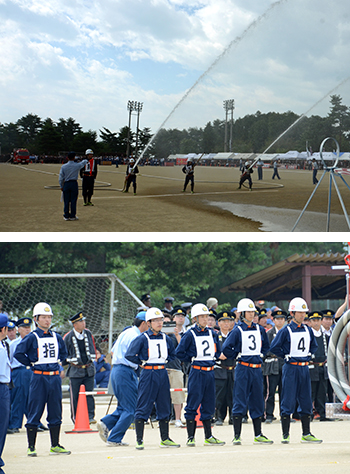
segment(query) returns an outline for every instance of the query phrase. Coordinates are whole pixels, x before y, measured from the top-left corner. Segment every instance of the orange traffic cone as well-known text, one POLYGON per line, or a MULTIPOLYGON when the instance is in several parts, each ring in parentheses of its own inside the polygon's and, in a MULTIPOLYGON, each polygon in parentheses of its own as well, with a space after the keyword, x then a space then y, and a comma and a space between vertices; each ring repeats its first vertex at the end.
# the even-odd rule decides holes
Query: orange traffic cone
POLYGON ((88 411, 85 386, 81 385, 80 387, 75 420, 75 425, 73 431, 67 431, 64 433, 84 433, 97 432, 97 430, 93 430, 90 428, 88 411))
POLYGON ((197 414, 195 418, 196 422, 197 429, 199 427, 203 427, 203 424, 201 420, 200 419, 200 405, 197 410, 197 414))

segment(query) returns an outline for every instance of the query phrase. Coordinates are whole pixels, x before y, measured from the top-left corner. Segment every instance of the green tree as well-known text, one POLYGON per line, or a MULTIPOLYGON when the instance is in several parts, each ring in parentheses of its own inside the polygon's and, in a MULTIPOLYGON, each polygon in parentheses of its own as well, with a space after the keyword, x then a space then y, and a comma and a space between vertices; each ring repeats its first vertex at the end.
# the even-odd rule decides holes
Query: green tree
POLYGON ((331 95, 330 98, 331 107, 328 116, 328 118, 331 124, 333 132, 333 137, 336 138, 341 148, 343 141, 349 138, 350 130, 350 111, 348 107, 342 104, 342 98, 338 95, 331 95))
POLYGON ((39 153, 52 155, 58 153, 58 151, 62 150, 62 142, 61 135, 58 130, 52 119, 48 118, 44 122, 42 127, 37 137, 38 149, 39 153))
POLYGON ((59 118, 57 125, 57 130, 61 136, 61 140, 63 151, 68 151, 73 149, 73 143, 74 139, 78 134, 82 132, 82 127, 71 117, 67 118, 69 119, 59 118))
POLYGON ((24 146, 29 148, 35 144, 35 141, 43 125, 41 118, 37 115, 32 114, 28 114, 19 119, 16 123, 24 146))

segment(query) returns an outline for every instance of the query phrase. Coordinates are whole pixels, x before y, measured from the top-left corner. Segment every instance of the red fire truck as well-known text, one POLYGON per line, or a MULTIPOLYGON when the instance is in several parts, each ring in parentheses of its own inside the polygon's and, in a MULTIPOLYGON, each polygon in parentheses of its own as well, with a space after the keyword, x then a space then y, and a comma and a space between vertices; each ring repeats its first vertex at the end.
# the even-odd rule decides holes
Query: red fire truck
POLYGON ((18 149, 14 149, 13 152, 13 163, 16 164, 29 164, 30 160, 30 155, 28 150, 24 148, 20 148, 18 149))

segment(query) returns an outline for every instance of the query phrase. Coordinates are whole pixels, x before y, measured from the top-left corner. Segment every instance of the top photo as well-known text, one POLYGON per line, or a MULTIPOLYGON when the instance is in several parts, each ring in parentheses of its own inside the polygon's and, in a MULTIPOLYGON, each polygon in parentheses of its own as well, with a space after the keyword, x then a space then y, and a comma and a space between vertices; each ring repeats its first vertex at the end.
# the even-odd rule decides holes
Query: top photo
POLYGON ((0 5, 2 74, 0 126, 1 232, 247 232, 346 232, 350 230, 350 64, 347 58, 350 45, 350 15, 347 3, 321 0, 226 0, 92 1, 87 4, 59 5, 51 0, 4 0, 0 5))

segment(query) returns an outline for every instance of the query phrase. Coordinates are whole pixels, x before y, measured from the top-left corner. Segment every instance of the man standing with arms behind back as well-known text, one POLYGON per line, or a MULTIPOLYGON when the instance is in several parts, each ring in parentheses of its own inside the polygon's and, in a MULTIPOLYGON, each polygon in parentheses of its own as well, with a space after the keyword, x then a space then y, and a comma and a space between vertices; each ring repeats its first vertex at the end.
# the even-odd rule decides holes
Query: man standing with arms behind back
POLYGON ((84 206, 91 206, 95 205, 91 202, 91 198, 93 194, 94 188, 94 184, 97 174, 97 165, 96 161, 93 156, 93 152, 91 149, 87 149, 85 153, 87 159, 83 170, 82 168, 80 173, 83 180, 82 185, 82 191, 84 202, 84 206))
POLYGON ((62 166, 59 175, 59 185, 63 193, 64 203, 64 220, 77 220, 78 218, 76 215, 76 207, 78 195, 78 174, 80 169, 84 167, 88 160, 84 160, 79 163, 75 162, 75 152, 68 152, 68 162, 62 166))

